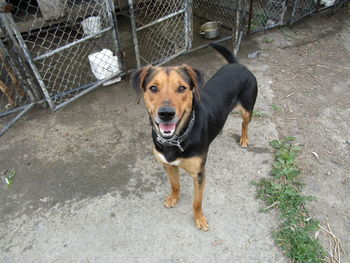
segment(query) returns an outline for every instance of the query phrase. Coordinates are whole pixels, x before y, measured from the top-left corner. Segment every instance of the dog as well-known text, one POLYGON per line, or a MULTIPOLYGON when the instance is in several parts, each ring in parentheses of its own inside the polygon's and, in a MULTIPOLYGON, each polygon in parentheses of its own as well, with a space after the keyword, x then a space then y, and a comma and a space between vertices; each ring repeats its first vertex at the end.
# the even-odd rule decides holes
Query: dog
POLYGON ((256 78, 246 67, 240 64, 232 53, 225 47, 213 43, 209 44, 229 62, 220 68, 216 74, 203 85, 203 77, 199 70, 187 65, 168 67, 154 67, 150 65, 135 72, 131 77, 131 83, 140 97, 143 95, 146 108, 149 114, 150 123, 152 127, 152 136, 154 144, 154 154, 163 166, 168 175, 171 187, 171 194, 163 201, 166 208, 174 207, 180 198, 180 184, 179 167, 183 169, 193 177, 194 191, 193 213, 195 225, 203 231, 207 231, 209 227, 207 220, 203 213, 202 204, 203 194, 206 182, 205 167, 209 146, 222 129, 230 112, 235 109, 239 109, 243 120, 242 125, 242 133, 239 144, 243 147, 247 147, 249 141, 248 136, 248 126, 250 122, 258 91, 256 78))

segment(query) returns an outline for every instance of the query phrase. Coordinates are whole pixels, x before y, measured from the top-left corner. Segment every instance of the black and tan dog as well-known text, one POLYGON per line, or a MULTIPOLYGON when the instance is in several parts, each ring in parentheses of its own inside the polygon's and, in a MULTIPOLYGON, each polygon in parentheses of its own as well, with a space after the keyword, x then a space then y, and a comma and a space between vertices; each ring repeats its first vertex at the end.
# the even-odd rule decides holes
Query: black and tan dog
POLYGON ((205 166, 209 145, 222 129, 229 114, 233 109, 238 108, 241 112, 243 120, 242 127, 242 135, 239 142, 242 147, 248 147, 248 125, 250 121, 257 94, 257 85, 255 76, 245 67, 239 63, 227 48, 212 43, 211 46, 224 56, 229 63, 225 65, 203 86, 203 78, 199 71, 187 65, 172 67, 157 67, 147 66, 133 74, 131 81, 133 86, 139 94, 143 93, 145 104, 149 114, 152 127, 152 135, 154 143, 154 154, 163 165, 168 175, 171 185, 172 192, 166 199, 164 203, 166 208, 174 207, 180 198, 180 189, 179 166, 193 176, 194 190, 194 198, 193 209, 195 225, 200 229, 208 231, 208 224, 202 209, 202 199, 205 186, 205 166))

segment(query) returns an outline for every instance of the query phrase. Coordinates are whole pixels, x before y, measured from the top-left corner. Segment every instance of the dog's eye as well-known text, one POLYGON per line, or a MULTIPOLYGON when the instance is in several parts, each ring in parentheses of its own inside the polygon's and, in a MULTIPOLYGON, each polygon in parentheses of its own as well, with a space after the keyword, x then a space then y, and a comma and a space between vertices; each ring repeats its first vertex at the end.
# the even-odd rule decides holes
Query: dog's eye
POLYGON ((148 89, 153 93, 154 93, 158 92, 158 88, 156 86, 152 86, 148 89))
POLYGON ((185 91, 186 89, 187 88, 183 86, 179 86, 177 90, 177 92, 181 93, 185 91))

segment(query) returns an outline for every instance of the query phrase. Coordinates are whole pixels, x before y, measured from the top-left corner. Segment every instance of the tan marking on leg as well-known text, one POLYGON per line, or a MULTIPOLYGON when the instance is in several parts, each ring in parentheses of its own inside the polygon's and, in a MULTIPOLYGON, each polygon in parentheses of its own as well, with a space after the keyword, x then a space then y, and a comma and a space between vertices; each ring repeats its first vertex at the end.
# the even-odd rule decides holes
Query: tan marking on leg
POLYGON ((200 229, 204 231, 208 231, 209 227, 207 220, 203 213, 202 206, 202 204, 203 194, 206 182, 205 175, 202 176, 204 176, 201 180, 201 182, 199 182, 198 177, 193 177, 194 189, 194 198, 193 207, 194 221, 198 229, 200 229))
POLYGON ((239 144, 240 142, 241 147, 247 147, 249 142, 248 133, 248 126, 251 120, 252 114, 252 113, 243 108, 241 105, 239 105, 235 108, 240 110, 243 121, 242 124, 242 133, 239 144))
POLYGON ((178 167, 181 167, 193 177, 194 187, 194 196, 193 209, 194 221, 197 227, 198 228, 204 231, 207 231, 209 227, 206 218, 203 213, 202 206, 203 193, 204 191, 206 181, 205 180, 205 172, 204 167, 206 160, 206 156, 199 156, 183 159, 185 158, 177 158, 174 162, 170 163, 166 163, 160 156, 161 154, 154 147, 154 153, 156 157, 163 165, 168 175, 171 186, 172 192, 165 200, 164 205, 167 208, 174 207, 178 201, 180 197, 180 177, 178 167), (176 163, 176 166, 171 164, 176 163))
POLYGON ((205 162, 206 157, 193 157, 186 159, 182 159, 180 163, 180 167, 187 171, 193 178, 194 188, 194 193, 193 212, 195 225, 200 229, 204 231, 207 231, 209 227, 206 218, 203 213, 202 206, 203 192, 204 192, 206 180, 205 179, 205 172, 204 168, 205 162))
POLYGON ((175 206, 180 198, 180 178, 179 171, 178 167, 171 165, 163 164, 164 168, 166 171, 168 175, 169 180, 171 185, 171 189, 172 191, 170 195, 166 198, 164 202, 164 206, 167 208, 171 208, 175 206))
POLYGON ((180 161, 179 166, 182 168, 192 176, 197 174, 201 171, 203 170, 204 165, 203 160, 204 162, 203 157, 201 157, 195 156, 197 157, 185 158, 187 159, 180 158, 180 161))

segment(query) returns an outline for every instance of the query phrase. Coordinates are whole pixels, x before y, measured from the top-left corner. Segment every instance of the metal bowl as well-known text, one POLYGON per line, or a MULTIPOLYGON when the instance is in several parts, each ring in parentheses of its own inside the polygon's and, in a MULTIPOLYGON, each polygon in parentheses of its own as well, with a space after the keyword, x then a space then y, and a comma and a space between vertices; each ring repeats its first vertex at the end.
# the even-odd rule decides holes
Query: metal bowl
POLYGON ((201 37, 203 37, 207 39, 213 39, 217 38, 220 34, 220 28, 222 23, 219 21, 211 21, 213 22, 208 22, 202 25, 201 24, 200 31, 199 33, 203 36, 201 37))

